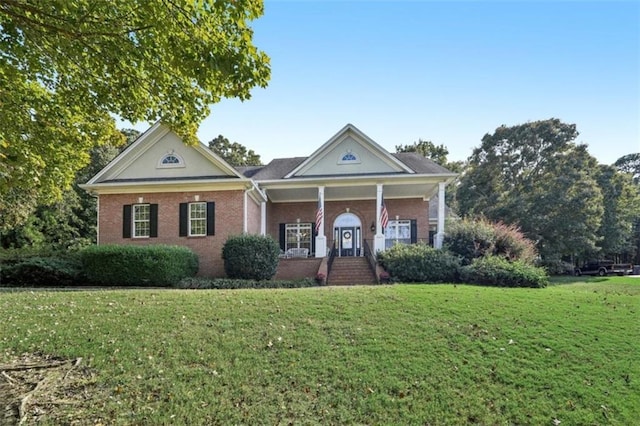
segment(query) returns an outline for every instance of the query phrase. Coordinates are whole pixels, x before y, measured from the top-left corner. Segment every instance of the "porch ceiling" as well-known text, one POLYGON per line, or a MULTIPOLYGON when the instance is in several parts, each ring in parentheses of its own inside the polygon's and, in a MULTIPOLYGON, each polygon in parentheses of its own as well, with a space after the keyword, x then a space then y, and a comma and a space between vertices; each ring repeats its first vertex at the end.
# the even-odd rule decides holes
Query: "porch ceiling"
POLYGON ((350 180, 326 182, 319 181, 309 182, 281 182, 272 184, 260 185, 267 195, 270 201, 277 203, 286 202, 309 202, 316 201, 318 197, 318 186, 325 186, 324 193, 325 201, 376 199, 377 183, 383 183, 383 189, 384 197, 388 199, 407 198, 422 198, 427 200, 438 193, 438 182, 450 180, 441 176, 419 179, 411 179, 394 180, 389 182, 361 181, 350 180))

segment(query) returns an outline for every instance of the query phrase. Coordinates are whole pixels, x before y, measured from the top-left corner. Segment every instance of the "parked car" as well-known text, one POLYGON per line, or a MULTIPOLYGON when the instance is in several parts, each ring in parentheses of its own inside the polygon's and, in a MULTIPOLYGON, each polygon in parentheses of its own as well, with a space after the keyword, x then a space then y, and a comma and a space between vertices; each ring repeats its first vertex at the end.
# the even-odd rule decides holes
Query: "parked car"
POLYGON ((612 261, 608 260, 600 260, 598 261, 590 261, 585 263, 580 267, 575 267, 574 272, 575 276, 588 275, 593 275, 604 276, 612 274, 623 275, 628 275, 633 273, 633 265, 629 264, 616 264, 612 261))

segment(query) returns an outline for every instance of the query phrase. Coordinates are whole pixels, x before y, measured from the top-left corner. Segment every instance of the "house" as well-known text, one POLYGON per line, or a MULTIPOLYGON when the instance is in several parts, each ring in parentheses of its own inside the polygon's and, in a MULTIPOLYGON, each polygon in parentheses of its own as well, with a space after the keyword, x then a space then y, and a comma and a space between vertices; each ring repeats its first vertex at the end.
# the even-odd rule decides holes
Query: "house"
POLYGON ((412 243, 431 240, 440 248, 444 236, 445 186, 455 179, 455 174, 416 153, 390 153, 349 123, 307 157, 275 159, 265 166, 251 167, 233 167, 203 145, 188 146, 164 124, 156 123, 82 187, 98 198, 98 244, 170 244, 187 246, 199 255, 201 276, 224 276, 222 248, 228 236, 243 233, 270 235, 280 242, 283 257, 326 258, 331 252, 340 257, 362 257, 367 250, 374 253, 396 243, 412 243), (438 195, 438 215, 430 224, 429 200, 438 195))

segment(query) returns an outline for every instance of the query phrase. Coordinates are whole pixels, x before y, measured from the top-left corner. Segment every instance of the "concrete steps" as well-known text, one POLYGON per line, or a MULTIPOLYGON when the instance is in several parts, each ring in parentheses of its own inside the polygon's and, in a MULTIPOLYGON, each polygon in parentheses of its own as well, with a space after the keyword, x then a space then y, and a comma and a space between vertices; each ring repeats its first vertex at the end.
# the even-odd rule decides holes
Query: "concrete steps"
POLYGON ((327 285, 343 285, 366 284, 376 284, 376 278, 365 257, 336 257, 333 262, 332 267, 327 280, 327 285))

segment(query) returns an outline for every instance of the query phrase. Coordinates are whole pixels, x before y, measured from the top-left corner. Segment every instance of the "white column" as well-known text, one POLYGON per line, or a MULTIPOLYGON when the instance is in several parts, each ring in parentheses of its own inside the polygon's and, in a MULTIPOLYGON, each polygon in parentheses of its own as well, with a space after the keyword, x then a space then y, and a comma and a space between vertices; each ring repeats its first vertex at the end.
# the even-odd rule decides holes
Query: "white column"
POLYGON ((264 202, 261 202, 261 225, 260 232, 262 236, 266 235, 266 202, 262 201, 264 202))
POLYGON ((244 201, 243 216, 244 214, 243 223, 243 233, 247 233, 248 227, 248 194, 249 190, 245 190, 244 195, 244 201))
MULTIPOLYGON (((325 257, 327 253, 327 240, 325 234, 325 221, 326 213, 324 199, 324 186, 318 186, 318 200, 319 206, 322 210, 323 214, 321 219, 320 228, 315 238, 315 258, 325 257)), ((315 220, 313 225, 315 227, 315 220)))
POLYGON ((383 191, 383 184, 377 184, 376 201, 376 233, 374 237, 374 252, 383 251, 385 250, 385 239, 380 219, 381 219, 381 210, 383 191))
POLYGON ((445 182, 439 182, 438 201, 437 231, 434 241, 434 246, 438 249, 442 248, 444 238, 445 230, 445 182))

